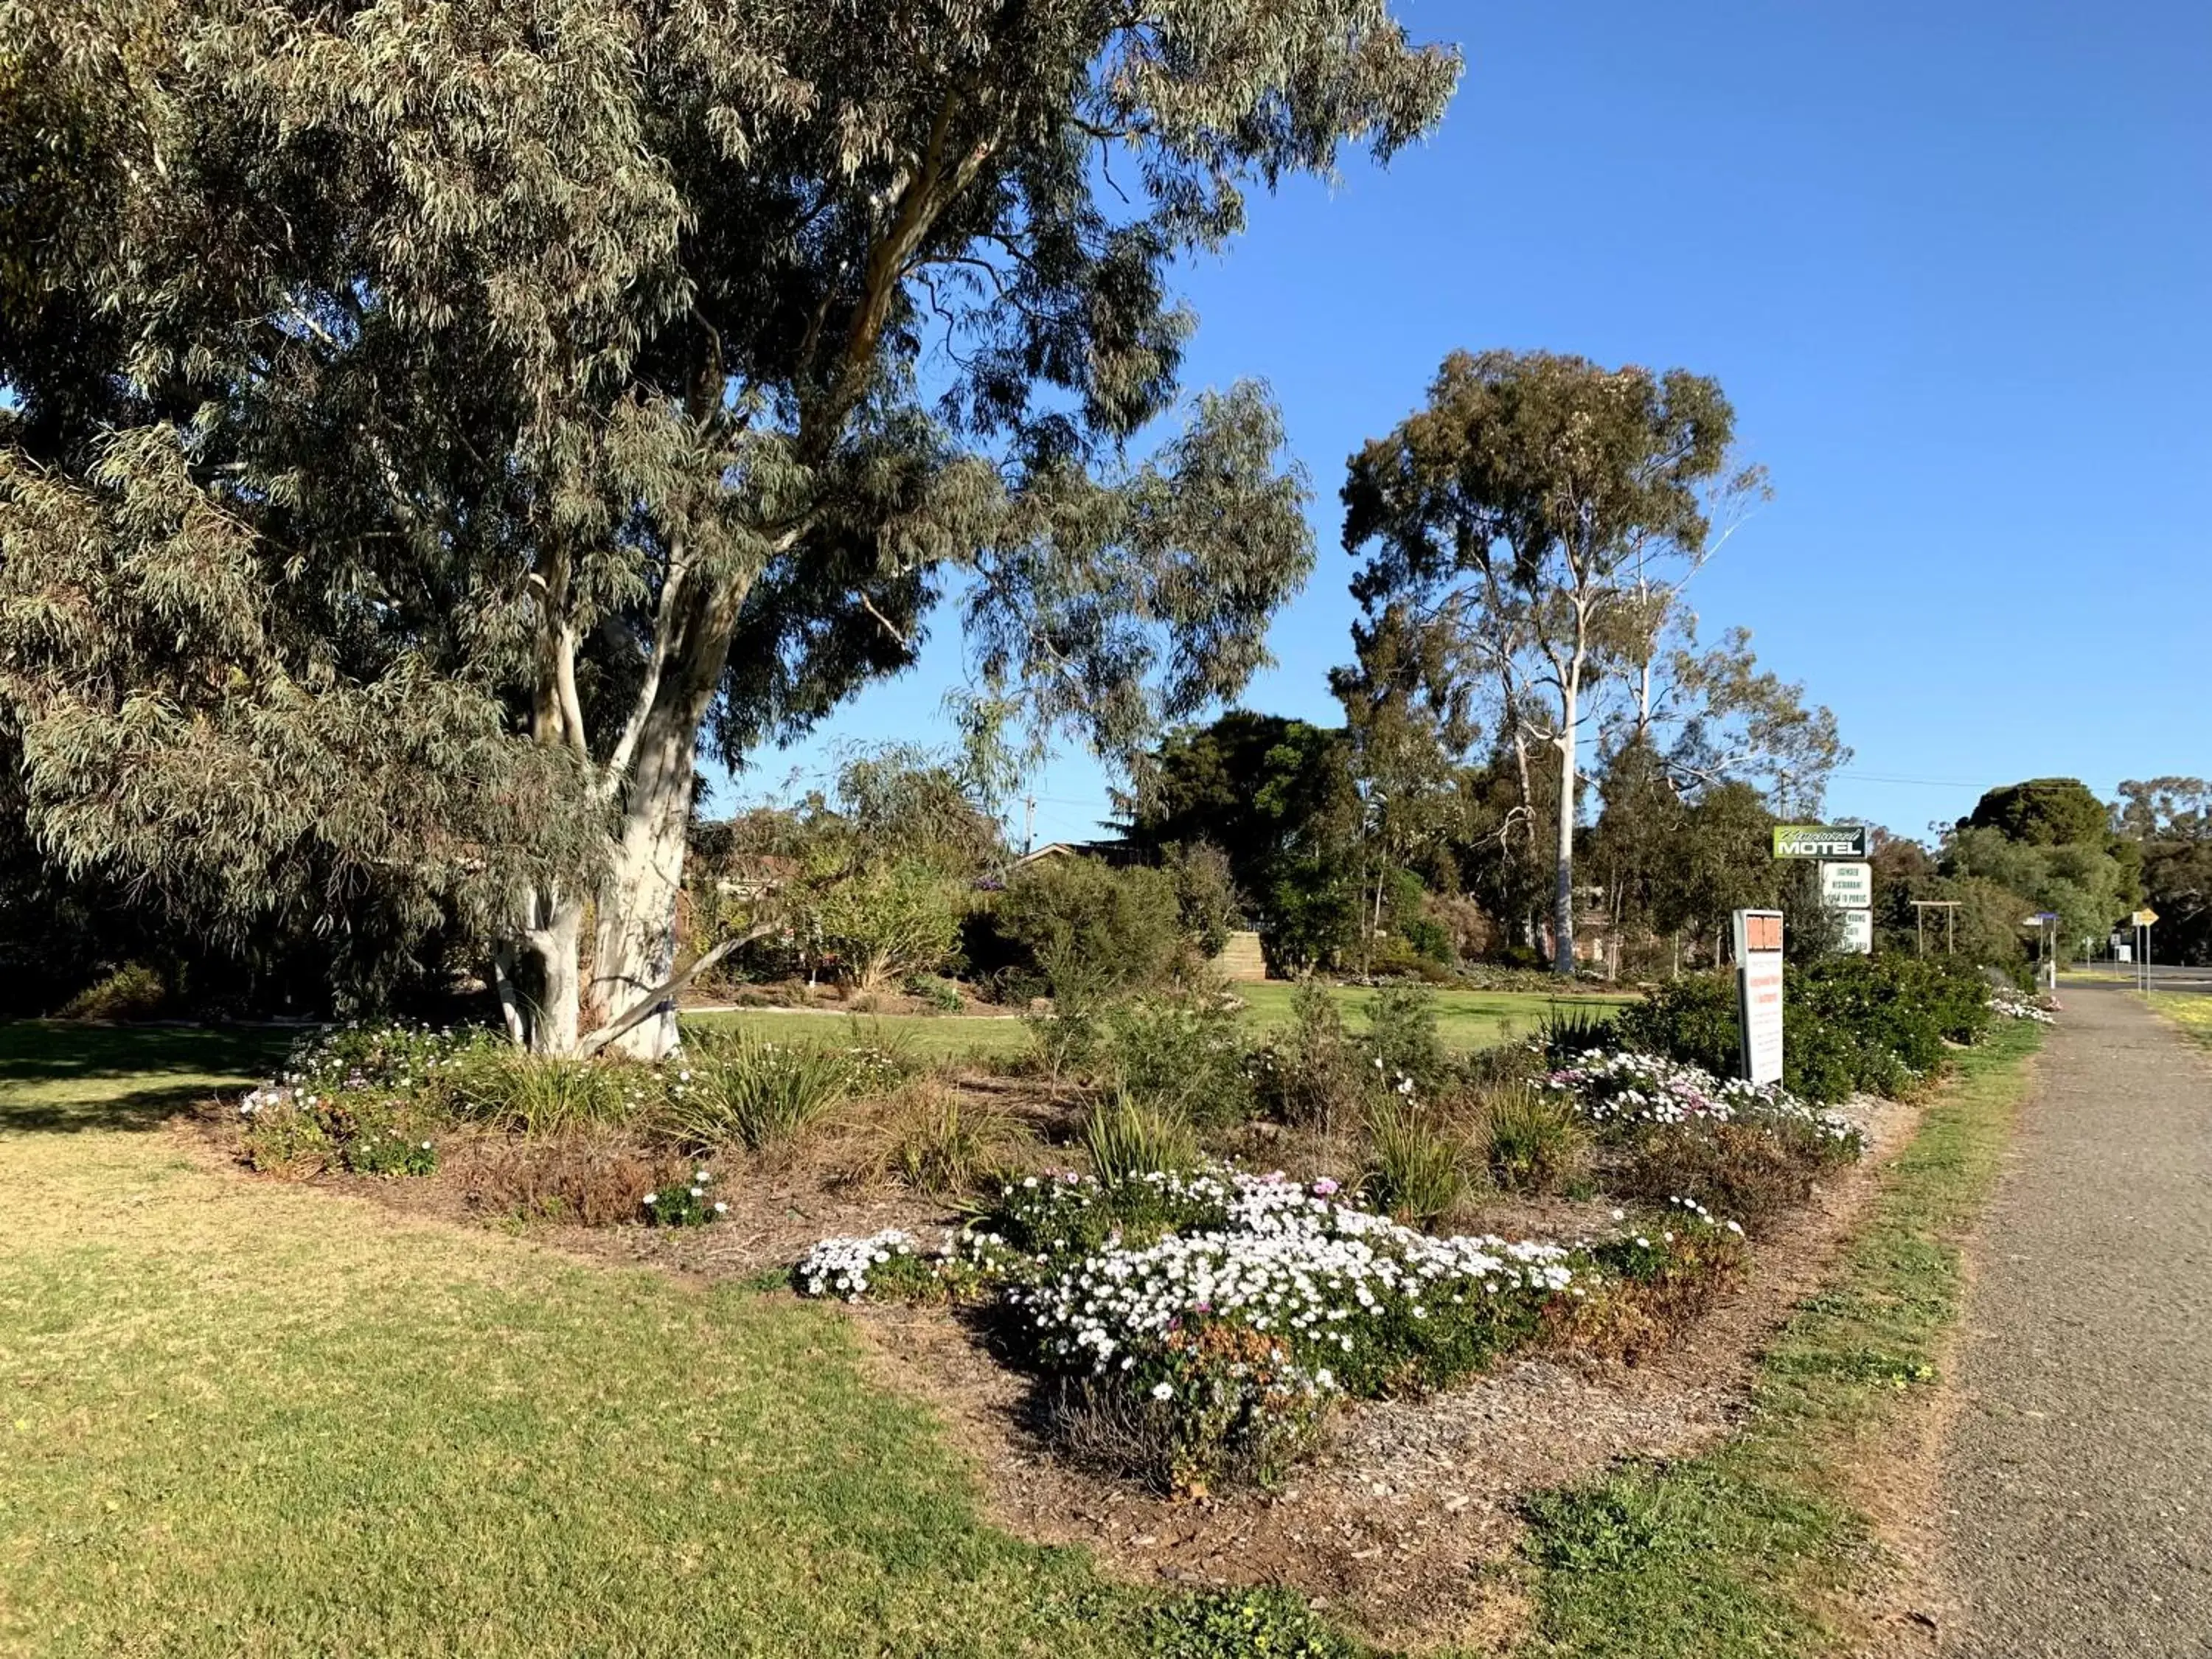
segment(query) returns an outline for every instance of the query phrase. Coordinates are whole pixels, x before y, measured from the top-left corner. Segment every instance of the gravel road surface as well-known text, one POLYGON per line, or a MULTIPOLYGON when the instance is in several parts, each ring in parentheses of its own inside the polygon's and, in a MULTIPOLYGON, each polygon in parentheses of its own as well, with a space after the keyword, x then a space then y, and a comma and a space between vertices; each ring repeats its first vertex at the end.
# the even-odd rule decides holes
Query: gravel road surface
POLYGON ((2008 1168, 1978 1243, 1959 1373, 1963 1398, 1944 1452, 1941 1497, 1945 1577, 1957 1607, 1941 1645, 1958 1659, 2212 1656, 2212 1064, 2122 988, 2075 982, 2065 988, 2066 1012, 2046 1045, 2008 1168))

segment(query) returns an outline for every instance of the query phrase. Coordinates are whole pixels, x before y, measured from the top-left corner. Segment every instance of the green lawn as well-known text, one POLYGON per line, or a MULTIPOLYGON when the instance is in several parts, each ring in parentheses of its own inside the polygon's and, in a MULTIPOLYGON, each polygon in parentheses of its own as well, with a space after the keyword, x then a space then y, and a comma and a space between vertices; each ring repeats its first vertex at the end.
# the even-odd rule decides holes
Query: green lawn
POLYGON ((2154 992, 2148 994, 2151 1007, 2180 1028, 2184 1033, 2199 1044, 2212 1048, 2212 996, 2186 993, 2154 992))
POLYGON ((325 1193, 203 1169, 153 1122, 181 1098, 259 1070, 269 1045, 204 1034, 0 1026, 0 1653, 58 1655, 1118 1655, 1139 1650, 1134 1603, 1099 1586, 1079 1555, 1027 1547, 980 1523, 971 1480, 926 1413, 865 1382, 849 1327, 836 1310, 566 1260, 521 1239, 397 1215, 325 1193))
POLYGON ((2026 1062, 2041 1037, 2033 1024, 2002 1022, 1988 1044, 1961 1056, 1959 1074, 1927 1112, 1914 1138, 1886 1173, 1872 1214, 1826 1290, 1803 1304, 1761 1362, 1749 1429, 1709 1454, 1674 1464, 1628 1467, 1603 1482, 1538 1498, 1528 1543, 1538 1617, 1532 1653, 1546 1659, 1802 1659, 1857 1650, 1828 1612, 1877 1559, 1868 1523, 1850 1501, 1846 1471, 1876 1465, 1887 1452, 1883 1436, 1901 1392, 1934 1382, 1960 1308, 1964 1282, 1960 1241, 1972 1228, 1992 1188, 2027 1083, 2026 1062))
MULTIPOLYGON (((1549 1010, 1563 1004, 1569 1008, 1618 1006, 1629 998, 1579 995, 1560 1000, 1528 993, 1480 991, 1446 988, 1436 992, 1440 1033, 1449 1047, 1466 1051, 1535 1032, 1549 1010)), ((854 1016, 858 1028, 933 1057, 1006 1055, 1020 1052, 1030 1044, 1028 1030, 1020 1019, 1003 1014, 854 1016)), ((701 1026, 731 1025, 775 1036, 840 1029, 836 1017, 812 1012, 766 1009, 686 1016, 701 1026)), ((1247 1005, 1247 1020, 1258 1031, 1287 1024, 1297 987, 1290 982, 1271 981, 1234 987, 1247 1005)), ((1364 1024, 1364 1008, 1376 993, 1358 988, 1332 987, 1331 991, 1355 1029, 1364 1024)))

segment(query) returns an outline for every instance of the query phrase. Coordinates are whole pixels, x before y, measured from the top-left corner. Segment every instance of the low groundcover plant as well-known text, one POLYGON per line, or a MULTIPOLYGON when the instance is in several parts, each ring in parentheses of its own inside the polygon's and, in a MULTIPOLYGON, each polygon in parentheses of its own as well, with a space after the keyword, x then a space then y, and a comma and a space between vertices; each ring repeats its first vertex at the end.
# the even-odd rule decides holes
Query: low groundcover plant
POLYGON ((1673 1210, 1662 1228, 1626 1225, 1620 1237, 1570 1246, 1480 1236, 1432 1237, 1339 1200, 1335 1185, 1218 1168, 1189 1174, 1152 1172, 1109 1184, 1072 1173, 1006 1183, 996 1203, 930 1257, 904 1232, 823 1241, 798 1265, 793 1281, 802 1294, 848 1299, 913 1293, 927 1280, 994 1294, 1010 1351, 1060 1384, 1059 1408, 1088 1441, 1112 1440, 1123 1461, 1164 1485, 1189 1491, 1229 1475, 1271 1479, 1308 1443, 1333 1401, 1446 1386, 1576 1317, 1567 1310, 1597 1291, 1663 1280, 1667 1263, 1698 1237, 1718 1241, 1699 1260, 1716 1271, 1734 1255, 1741 1231, 1689 1204, 1673 1210))

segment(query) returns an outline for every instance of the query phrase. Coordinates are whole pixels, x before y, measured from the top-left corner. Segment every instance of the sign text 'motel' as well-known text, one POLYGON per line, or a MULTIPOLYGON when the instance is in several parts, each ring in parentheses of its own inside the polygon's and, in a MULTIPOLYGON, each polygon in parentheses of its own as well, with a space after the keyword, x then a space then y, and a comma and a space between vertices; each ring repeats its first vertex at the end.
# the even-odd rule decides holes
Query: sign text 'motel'
POLYGON ((1869 832, 1864 825, 1775 825, 1771 832, 1773 857, 1834 860, 1863 860, 1869 856, 1869 832))

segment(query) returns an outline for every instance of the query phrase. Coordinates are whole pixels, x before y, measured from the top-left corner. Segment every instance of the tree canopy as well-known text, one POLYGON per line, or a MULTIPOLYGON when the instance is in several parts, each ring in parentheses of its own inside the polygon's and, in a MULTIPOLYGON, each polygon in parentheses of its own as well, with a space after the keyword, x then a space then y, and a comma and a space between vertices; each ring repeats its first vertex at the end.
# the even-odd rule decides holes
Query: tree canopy
MULTIPOLYGON (((72 872, 126 881, 202 925, 343 928, 362 902, 475 919, 520 1036, 551 1048, 586 1041, 578 1017, 646 1006, 664 987, 699 743, 732 764, 817 720, 861 682, 911 664, 938 600, 956 596, 971 652, 970 732, 1072 733, 1112 754, 1236 691, 1263 658, 1265 624, 1310 564, 1298 476, 1265 392, 1245 384, 1191 402, 1182 433, 1140 458, 1139 436, 1176 406, 1191 319, 1168 287, 1173 261, 1234 235, 1248 190, 1330 168, 1346 142, 1386 158, 1436 120, 1459 72, 1452 52, 1413 46, 1380 0, 964 5, 930 0, 679 8, 638 0, 473 0, 425 8, 227 0, 7 0, 0 9, 0 379, 15 404, 0 421, 0 732, 29 836, 72 872)), ((646 1053, 673 1036, 664 1018, 634 1029, 646 1053)))
POLYGON ((2039 778, 1984 791, 1963 827, 1994 830, 2011 842, 2045 847, 2100 842, 2110 834, 2110 810, 2085 784, 2074 778, 2039 778))

